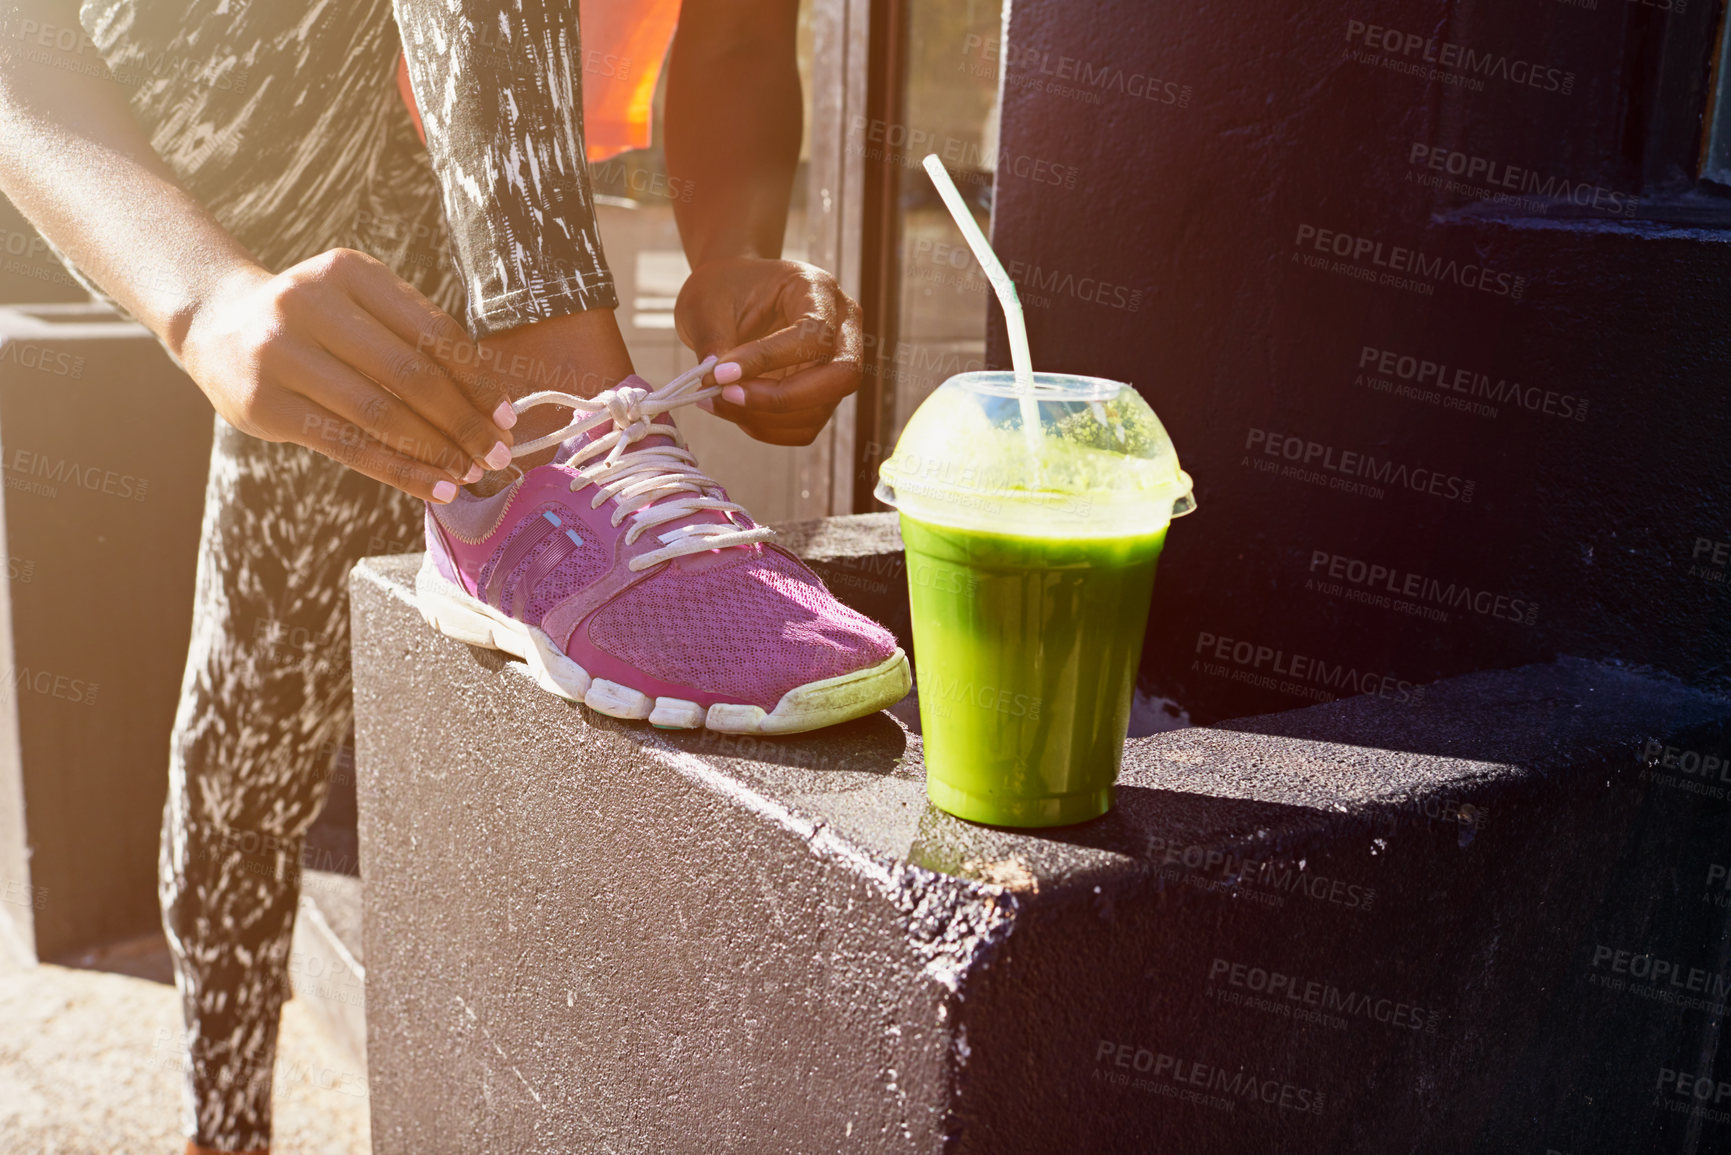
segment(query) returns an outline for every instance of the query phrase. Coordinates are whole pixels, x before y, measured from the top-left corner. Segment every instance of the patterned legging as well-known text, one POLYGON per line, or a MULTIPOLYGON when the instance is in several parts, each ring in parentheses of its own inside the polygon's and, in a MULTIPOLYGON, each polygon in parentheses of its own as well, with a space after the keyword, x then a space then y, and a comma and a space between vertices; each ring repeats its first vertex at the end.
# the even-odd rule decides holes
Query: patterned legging
MULTIPOLYGON (((576 1, 395 0, 349 0, 280 0, 239 5, 216 0, 85 0, 80 18, 159 151, 194 195, 269 268, 278 270, 336 246, 373 253, 449 312, 463 306, 476 335, 617 302, 593 220, 582 135, 576 1), (406 54, 428 143, 418 138, 396 87, 399 52, 406 54)), ((270 1143, 272 1063, 297 903, 303 837, 325 800, 331 751, 352 735, 346 573, 360 556, 418 548, 420 503, 297 446, 260 442, 218 422, 208 482, 192 639, 173 738, 160 864, 160 898, 185 1010, 187 1135, 205 1146, 238 1151, 270 1143)))

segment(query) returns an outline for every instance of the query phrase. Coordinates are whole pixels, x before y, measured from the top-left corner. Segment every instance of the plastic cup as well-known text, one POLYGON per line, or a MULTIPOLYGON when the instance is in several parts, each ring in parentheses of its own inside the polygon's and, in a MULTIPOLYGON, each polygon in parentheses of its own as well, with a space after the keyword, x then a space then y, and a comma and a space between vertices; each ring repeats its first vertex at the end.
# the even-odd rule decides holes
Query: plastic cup
POLYGON ((898 510, 906 553, 928 796, 937 807, 971 821, 1014 827, 1054 826, 1084 821, 1108 812, 1113 801, 1156 567, 1170 519, 1194 509, 1189 479, 1156 415, 1129 385, 1099 378, 1037 373, 1034 394, 1043 438, 1032 454, 1022 424, 1023 401, 1011 372, 975 372, 950 378, 919 407, 881 471, 877 497, 898 510))

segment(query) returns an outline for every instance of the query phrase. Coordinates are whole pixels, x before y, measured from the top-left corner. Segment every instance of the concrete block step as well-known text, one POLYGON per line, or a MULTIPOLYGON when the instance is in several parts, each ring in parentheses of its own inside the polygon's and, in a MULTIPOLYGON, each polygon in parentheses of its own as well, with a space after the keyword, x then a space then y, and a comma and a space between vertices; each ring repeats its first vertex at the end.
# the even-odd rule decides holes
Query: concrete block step
POLYGON ((1034 833, 969 826, 925 803, 919 738, 886 713, 814 735, 771 740, 661 731, 604 717, 541 692, 514 661, 433 634, 412 605, 413 559, 371 559, 353 574, 357 763, 374 1145, 380 1153, 461 1150, 1040 1152, 1056 1151, 1303 1152, 1700 1151, 1726 1061, 1715 1047, 1730 975, 1726 910, 1709 884, 1725 861, 1730 704, 1661 676, 1569 659, 1129 742, 1117 810, 1086 826, 1034 833))

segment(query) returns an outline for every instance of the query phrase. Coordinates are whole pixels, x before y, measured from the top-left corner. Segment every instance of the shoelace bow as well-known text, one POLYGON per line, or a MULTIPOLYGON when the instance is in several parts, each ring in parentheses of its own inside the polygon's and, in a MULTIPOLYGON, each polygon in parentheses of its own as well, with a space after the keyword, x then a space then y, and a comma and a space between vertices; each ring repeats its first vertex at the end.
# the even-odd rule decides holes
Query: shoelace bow
MULTIPOLYGON (((598 489, 591 508, 617 498, 612 524, 617 527, 627 516, 634 519, 625 539, 631 545, 646 531, 708 511, 720 512, 731 523, 733 513, 747 514, 743 507, 722 497, 722 486, 700 470, 676 425, 656 422, 655 417, 720 393, 720 386, 701 387, 701 380, 718 361, 713 355, 656 390, 621 385, 588 399, 556 391, 540 391, 517 400, 512 407, 520 414, 536 406, 553 404, 572 408, 573 420, 562 429, 513 447, 513 459, 543 450, 612 422, 611 431, 585 442, 564 464, 580 473, 569 488, 575 493, 592 484, 598 489), (644 446, 636 443, 656 435, 668 437, 672 443, 644 446)), ((681 555, 767 540, 775 532, 765 527, 740 528, 731 524, 697 522, 675 526, 657 536, 663 547, 632 558, 628 567, 637 571, 681 555)))

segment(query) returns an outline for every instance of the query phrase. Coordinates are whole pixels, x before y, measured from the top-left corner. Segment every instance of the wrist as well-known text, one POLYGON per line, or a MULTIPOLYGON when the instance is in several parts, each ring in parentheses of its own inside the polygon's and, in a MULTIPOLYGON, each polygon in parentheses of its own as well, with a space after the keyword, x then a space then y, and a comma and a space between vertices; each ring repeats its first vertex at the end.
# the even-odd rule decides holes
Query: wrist
POLYGON ((745 240, 737 240, 704 246, 691 261, 692 273, 715 265, 740 261, 778 261, 783 259, 779 252, 767 253, 745 240))
POLYGON ((225 268, 206 275, 195 284, 170 276, 161 277, 156 286, 147 286, 141 295, 148 305, 137 311, 172 355, 184 364, 186 349, 202 316, 216 303, 232 300, 274 276, 266 268, 249 259, 236 259, 225 268))

